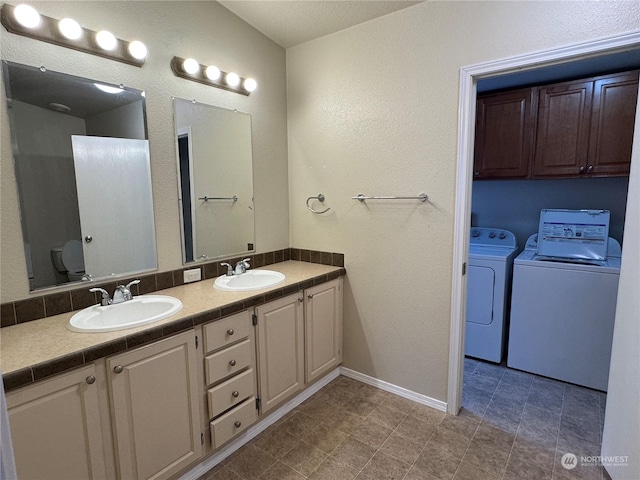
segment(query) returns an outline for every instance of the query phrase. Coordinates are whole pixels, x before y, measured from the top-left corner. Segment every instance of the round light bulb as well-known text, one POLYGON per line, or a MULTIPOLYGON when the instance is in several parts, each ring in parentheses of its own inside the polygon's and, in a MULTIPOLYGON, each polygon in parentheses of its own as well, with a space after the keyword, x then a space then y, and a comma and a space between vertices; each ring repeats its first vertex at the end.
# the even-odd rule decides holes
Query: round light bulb
POLYGON ((60 20, 58 24, 58 28, 61 34, 68 39, 73 40, 79 39, 82 35, 82 29, 78 22, 70 18, 65 18, 60 20))
POLYGON ((26 28, 35 28, 39 26, 41 22, 41 16, 34 8, 29 5, 21 4, 16 6, 13 13, 16 21, 26 28))
POLYGON ((96 41, 98 45, 104 50, 110 51, 115 49, 117 44, 117 40, 115 36, 110 32, 105 30, 101 30, 96 35, 96 41))
POLYGON ((225 81, 229 86, 234 87, 238 86, 240 83, 240 78, 237 74, 233 72, 230 72, 226 74, 225 81))
POLYGON ((146 58, 148 52, 146 46, 141 42, 136 40, 129 43, 128 50, 132 57, 139 60, 142 60, 146 58))
POLYGON ((251 92, 255 91, 257 87, 257 83, 255 79, 251 78, 248 78, 244 80, 243 85, 246 91, 251 92))
POLYGON ((182 66, 184 71, 187 73, 192 75, 198 73, 200 69, 200 65, 199 64, 195 59, 191 58, 186 58, 188 59, 185 59, 182 66))
POLYGON ((205 71, 205 76, 206 74, 207 78, 214 81, 219 79, 221 75, 221 71, 218 67, 211 65, 213 66, 208 66, 205 71))

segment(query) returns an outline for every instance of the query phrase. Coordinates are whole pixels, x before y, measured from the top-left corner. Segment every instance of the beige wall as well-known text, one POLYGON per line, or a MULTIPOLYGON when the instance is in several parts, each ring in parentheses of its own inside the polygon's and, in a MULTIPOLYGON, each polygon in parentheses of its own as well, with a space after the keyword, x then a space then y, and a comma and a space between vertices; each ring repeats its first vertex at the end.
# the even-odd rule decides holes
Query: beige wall
POLYGON ((640 5, 636 2, 427 2, 367 23, 287 50, 287 73, 291 246, 346 253, 347 285, 345 290, 344 365, 350 368, 446 402, 450 317, 452 253, 456 175, 456 153, 460 67, 639 29, 640 5), (424 191, 430 196, 427 204, 409 201, 360 203, 350 198, 359 193, 374 195, 414 195, 424 191), (321 216, 311 214, 304 205, 305 198, 323 192, 332 211, 321 216))
MULTIPOLYGON (((126 40, 140 39, 148 46, 150 56, 142 69, 9 33, 0 28, 1 59, 36 66, 43 65, 52 70, 145 90, 159 262, 159 270, 179 268, 181 264, 180 234, 172 97, 193 98, 200 102, 252 113, 255 186, 256 246, 258 252, 285 248, 289 246, 286 110, 285 51, 215 2, 160 1, 156 2, 36 2, 32 3, 42 14, 60 19, 68 15, 92 30, 109 29, 117 36, 126 40), (259 89, 247 97, 175 77, 170 70, 170 60, 174 56, 194 56, 202 63, 215 63, 223 70, 257 78, 259 89)), ((0 237, 1 241, 0 285, 2 302, 29 297, 9 130, 2 84, 1 129, 0 237)))

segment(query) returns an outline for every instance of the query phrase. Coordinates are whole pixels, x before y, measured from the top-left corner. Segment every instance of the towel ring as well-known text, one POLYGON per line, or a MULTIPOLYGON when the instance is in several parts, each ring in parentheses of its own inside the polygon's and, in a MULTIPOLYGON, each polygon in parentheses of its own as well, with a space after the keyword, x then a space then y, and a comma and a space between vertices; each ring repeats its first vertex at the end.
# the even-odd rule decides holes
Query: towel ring
POLYGON ((321 193, 316 196, 311 196, 307 198, 306 203, 307 208, 313 213, 316 214, 321 214, 325 213, 330 210, 330 207, 325 209, 326 210, 319 211, 315 210, 309 205, 309 201, 313 199, 316 199, 322 203, 324 203, 325 199, 325 195, 321 193))

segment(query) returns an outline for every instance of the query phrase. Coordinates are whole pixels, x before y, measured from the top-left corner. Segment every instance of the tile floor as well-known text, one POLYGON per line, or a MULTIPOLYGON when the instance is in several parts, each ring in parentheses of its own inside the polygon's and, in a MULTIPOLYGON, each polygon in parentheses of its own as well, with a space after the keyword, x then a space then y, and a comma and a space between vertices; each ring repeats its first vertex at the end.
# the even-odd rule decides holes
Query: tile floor
POLYGON ((601 393, 470 359, 465 359, 463 407, 460 416, 452 416, 348 378, 340 376, 202 477, 201 480, 352 480, 452 480, 559 480, 608 478, 601 467, 580 465, 569 471, 559 463, 563 454, 569 452, 578 455, 599 455, 606 395, 601 393))

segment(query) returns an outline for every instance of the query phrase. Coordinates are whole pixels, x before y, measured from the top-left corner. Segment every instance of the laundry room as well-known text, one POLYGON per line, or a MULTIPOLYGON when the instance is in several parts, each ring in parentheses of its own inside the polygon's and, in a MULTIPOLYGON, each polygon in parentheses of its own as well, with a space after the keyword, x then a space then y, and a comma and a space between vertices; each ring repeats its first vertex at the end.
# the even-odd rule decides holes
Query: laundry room
POLYGON ((605 406, 629 178, 640 63, 640 50, 596 60, 585 60, 481 80, 477 86, 476 120, 465 332, 463 407, 489 418, 502 428, 525 429, 534 442, 545 448, 540 429, 554 429, 580 416, 581 433, 572 439, 600 444, 602 436, 602 419, 605 406), (506 414, 493 407, 501 401, 511 407, 506 414), (543 427, 537 409, 551 415, 543 427))

